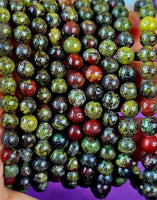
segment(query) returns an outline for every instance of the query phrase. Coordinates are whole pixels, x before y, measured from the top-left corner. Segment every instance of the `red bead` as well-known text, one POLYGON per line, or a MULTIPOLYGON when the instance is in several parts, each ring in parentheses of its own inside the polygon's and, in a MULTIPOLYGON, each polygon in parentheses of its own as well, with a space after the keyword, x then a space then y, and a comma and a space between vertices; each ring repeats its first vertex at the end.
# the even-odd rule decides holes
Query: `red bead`
POLYGON ((74 141, 77 141, 81 139, 82 137, 82 132, 79 125, 75 124, 73 124, 73 126, 72 124, 68 130, 68 134, 70 139, 74 141))
POLYGON ((14 165, 13 164, 17 163, 19 156, 18 158, 18 153, 13 151, 12 149, 4 148, 3 148, 1 152, 1 159, 4 164, 8 163, 6 164, 10 165, 14 165))
POLYGON ((80 72, 74 71, 76 72, 73 72, 68 75, 67 82, 69 86, 76 89, 76 88, 80 88, 84 86, 85 82, 85 78, 83 74, 80 72))
POLYGON ((71 21, 66 23, 65 23, 63 27, 63 31, 65 35, 69 36, 73 35, 77 37, 79 37, 80 33, 80 29, 78 25, 79 24, 74 23, 76 22, 71 21))
POLYGON ((73 53, 74 54, 69 54, 67 58, 67 65, 74 70, 80 70, 81 69, 83 65, 83 61, 81 57, 77 54, 73 53))
POLYGON ((155 115, 155 114, 157 111, 157 102, 155 100, 151 99, 143 99, 141 102, 141 111, 143 115, 147 116, 151 116, 155 115))
POLYGON ((81 108, 79 107, 72 107, 69 111, 68 116, 69 120, 70 120, 74 123, 79 123, 83 121, 85 117, 84 118, 84 114, 81 108))
POLYGON ((85 122, 83 126, 83 132, 87 135, 91 137, 94 137, 100 134, 101 130, 101 124, 96 120, 89 120, 85 122))
POLYGON ((16 180, 16 177, 12 177, 14 178, 4 178, 4 184, 7 185, 13 185, 16 180))
POLYGON ((155 153, 157 150, 157 137, 153 136, 145 136, 147 137, 143 137, 141 141, 141 145, 143 150, 148 153, 155 153))
POLYGON ((33 96, 36 91, 37 87, 37 86, 35 82, 36 81, 30 80, 25 80, 27 81, 22 81, 19 86, 20 91, 22 95, 30 97, 33 96))
POLYGON ((103 76, 103 72, 102 71, 98 66, 94 65, 91 65, 86 69, 85 74, 85 75, 88 81, 94 83, 100 81, 103 76))

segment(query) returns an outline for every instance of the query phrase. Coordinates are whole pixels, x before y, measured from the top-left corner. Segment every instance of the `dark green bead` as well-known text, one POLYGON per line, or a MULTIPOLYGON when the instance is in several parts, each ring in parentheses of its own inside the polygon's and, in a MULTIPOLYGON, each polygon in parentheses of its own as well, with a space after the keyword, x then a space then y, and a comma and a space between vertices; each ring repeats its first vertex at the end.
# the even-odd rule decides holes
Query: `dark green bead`
POLYGON ((32 132, 37 128, 38 122, 35 116, 33 115, 23 115, 25 116, 21 117, 20 122, 20 127, 23 131, 28 132, 32 132))
POLYGON ((65 172, 64 165, 54 165, 54 167, 53 165, 51 169, 50 167, 50 175, 53 176, 51 177, 55 179, 56 178, 60 178, 65 175, 65 172))
POLYGON ((126 137, 123 137, 123 138, 119 140, 118 145, 118 149, 120 152, 128 154, 132 154, 135 150, 136 149, 136 145, 134 141, 130 138, 126 137))
POLYGON ((61 20, 60 16, 56 13, 47 13, 45 19, 47 23, 50 28, 56 28, 60 25, 61 21, 61 20))
POLYGON ((3 174, 4 178, 12 178, 16 177, 19 171, 18 165, 16 164, 12 165, 5 165, 4 167, 3 174))
POLYGON ((67 160, 67 156, 66 152, 62 149, 55 149, 50 156, 50 158, 51 162, 55 165, 63 165, 67 160))
POLYGON ((136 68, 130 65, 125 65, 121 67, 118 72, 119 79, 123 82, 134 82, 136 77, 136 68))
POLYGON ((104 160, 100 162, 97 167, 97 171, 101 174, 105 175, 105 176, 109 175, 113 173, 114 167, 113 163, 109 161, 104 160))
POLYGON ((13 46, 9 40, 7 41, 0 41, 0 54, 1 58, 3 56, 10 56, 10 54, 11 54, 13 50, 13 46))
POLYGON ((139 108, 137 102, 133 100, 129 100, 127 101, 122 105, 121 109, 121 113, 126 117, 134 118, 138 113, 139 112, 139 108))
POLYGON ((68 99, 69 103, 73 105, 74 106, 81 106, 85 103, 86 99, 86 97, 84 91, 80 89, 72 89, 69 93, 68 95, 68 99))
POLYGON ((35 71, 34 67, 32 63, 26 60, 22 60, 24 61, 19 62, 16 71, 17 69, 17 74, 20 78, 25 79, 29 79, 34 75, 34 71, 35 71))
POLYGON ((9 25, 4 23, 0 23, 0 39, 1 41, 5 41, 9 39, 10 38, 12 34, 12 30, 10 26, 9 25))
POLYGON ((48 54, 42 51, 38 51, 33 55, 33 59, 34 65, 38 68, 46 68, 47 67, 49 62, 49 58, 48 54))
POLYGON ((137 54, 137 58, 143 62, 150 62, 148 61, 153 62, 155 61, 157 57, 156 50, 154 47, 150 46, 144 46, 144 48, 143 46, 137 54))
POLYGON ((47 23, 45 22, 46 21, 41 18, 37 17, 38 18, 33 19, 31 23, 31 29, 35 34, 40 33, 41 34, 45 34, 47 30, 47 23))
POLYGON ((82 144, 81 145, 84 152, 89 154, 93 154, 98 152, 100 148, 100 141, 99 143, 98 139, 90 137, 86 137, 82 140, 82 144))
POLYGON ((48 41, 47 37, 43 35, 40 33, 37 34, 33 36, 31 44, 32 44, 32 48, 36 51, 45 51, 47 49, 48 45, 48 41))
POLYGON ((11 94, 15 92, 16 88, 16 83, 14 79, 12 77, 8 76, 3 76, 5 77, 0 78, 0 91, 4 93, 5 94, 11 94))
POLYGON ((38 70, 36 75, 35 78, 36 83, 42 86, 46 86, 49 82, 50 83, 51 78, 50 75, 47 70, 43 69, 39 70, 38 70))
POLYGON ((118 125, 118 129, 120 133, 121 134, 126 137, 131 137, 137 133, 138 129, 138 125, 135 119, 130 118, 126 118, 122 120, 121 120, 118 125))
POLYGON ((72 172, 68 172, 66 176, 67 181, 73 182, 77 182, 79 178, 79 174, 78 171, 70 171, 72 172))
POLYGON ((153 5, 153 4, 152 0, 137 0, 134 5, 134 9, 135 11, 139 11, 140 9, 141 8, 146 5, 154 6, 153 5))
POLYGON ((33 165, 31 165, 33 170, 33 171, 38 173, 47 171, 47 170, 49 167, 49 163, 46 156, 36 156, 33 160, 31 164, 33 165))
POLYGON ((82 20, 91 20, 93 18, 94 14, 93 10, 89 7, 84 7, 80 8, 78 12, 79 16, 82 20))
POLYGON ((117 36, 115 41, 118 46, 121 47, 129 47, 133 46, 134 42, 134 38, 132 34, 130 32, 124 31, 126 32, 120 32, 117 36))
POLYGON ((19 152, 20 160, 23 162, 30 162, 32 159, 33 155, 33 151, 29 148, 21 148, 20 150, 19 148, 19 152))
POLYGON ((143 6, 142 6, 139 11, 140 20, 141 19, 145 17, 150 16, 155 18, 156 14, 156 11, 153 5, 148 5, 150 4, 143 6))
POLYGON ((115 52, 116 53, 117 48, 114 42, 110 40, 105 40, 101 42, 99 46, 99 50, 100 54, 104 56, 105 57, 109 57, 112 56, 110 57, 114 56, 115 52))
POLYGON ((126 168, 127 167, 131 167, 133 162, 133 161, 131 157, 129 157, 129 155, 122 153, 123 154, 119 154, 116 160, 116 164, 120 167, 126 168))
POLYGON ((117 54, 117 61, 122 64, 125 65, 130 64, 134 59, 134 53, 132 49, 128 47, 122 47, 118 49, 117 54))
POLYGON ((146 82, 145 80, 141 86, 140 90, 140 94, 141 93, 143 97, 150 99, 155 97, 157 94, 157 84, 152 80, 146 80, 146 82))
POLYGON ((126 82, 128 83, 123 83, 125 84, 121 85, 120 89, 120 93, 123 98, 127 100, 132 100, 136 98, 137 96, 137 89, 135 84, 130 82, 126 82))
POLYGON ((36 2, 32 4, 28 7, 28 12, 31 17, 33 18, 37 17, 41 17, 45 15, 45 9, 44 8, 40 3, 36 2))
POLYGON ((37 173, 33 175, 32 180, 38 184, 45 183, 48 179, 48 177, 46 173, 44 172, 40 172, 42 173, 37 173))
POLYGON ((77 171, 79 168, 80 167, 78 159, 75 157, 70 157, 69 156, 68 161, 66 166, 67 170, 72 171, 77 171))
POLYGON ((36 135, 39 139, 44 140, 46 140, 51 137, 53 130, 51 126, 48 122, 43 122, 41 123, 40 123, 36 131, 36 135))
POLYGON ((107 74, 107 76, 106 74, 102 80, 102 86, 103 86, 105 90, 112 91, 110 90, 114 91, 118 89, 120 84, 118 77, 114 74, 107 74))
POLYGON ((141 186, 142 190, 142 194, 148 199, 149 198, 150 199, 154 199, 152 200, 157 199, 157 188, 156 184, 148 183, 146 182, 145 184, 141 186))
POLYGON ((10 19, 10 13, 9 12, 6 8, 0 7, 0 23, 8 23, 10 19))
POLYGON ((14 36, 15 40, 19 43, 25 43, 29 41, 31 37, 31 33, 30 29, 26 26, 22 25, 18 26, 14 29, 14 36))
POLYGON ((141 77, 146 80, 155 79, 157 75, 157 65, 155 63, 151 62, 147 62, 143 64, 140 70, 141 77))
POLYGON ((100 66, 103 71, 107 74, 110 73, 114 73, 118 70, 119 66, 119 65, 115 58, 110 57, 106 57, 108 58, 105 58, 101 61, 100 66))
POLYGON ((57 78, 63 78, 65 76, 66 72, 66 68, 64 64, 60 61, 53 61, 51 64, 50 69, 51 75, 52 75, 57 78))
POLYGON ((7 96, 3 96, 0 103, 1 108, 6 112, 11 112, 11 113, 15 111, 17 109, 18 105, 18 100, 15 96, 9 95, 5 95, 7 96))
POLYGON ((147 117, 143 119, 141 123, 141 129, 145 134, 149 136, 150 135, 151 136, 155 134, 156 134, 157 130, 157 119, 154 117, 147 117))
POLYGON ((157 183, 157 178, 156 180, 157 175, 157 171, 154 169, 155 170, 145 169, 143 173, 143 178, 145 181, 150 183, 155 184, 157 183))
POLYGON ((68 8, 70 7, 64 7, 66 8, 62 10, 64 11, 61 12, 61 17, 64 22, 72 21, 77 22, 78 20, 78 15, 75 9, 71 8, 72 7, 68 8))
POLYGON ((70 156, 75 156, 79 154, 80 152, 80 146, 78 142, 76 141, 74 141, 70 143, 67 150, 67 154, 70 156))
POLYGON ((62 114, 59 114, 55 115, 55 116, 52 121, 52 126, 57 130, 62 131, 68 127, 69 123, 67 117, 62 114))
POLYGON ((149 31, 145 31, 141 34, 140 39, 140 41, 143 46, 149 46, 147 45, 151 46, 155 46, 157 43, 157 36, 155 32, 149 31))
POLYGON ((37 105, 34 99, 30 97, 25 97, 21 100, 20 105, 20 111, 24 114, 31 114, 36 110, 37 106, 37 105))
POLYGON ((56 93, 61 94, 66 93, 68 88, 67 84, 65 80, 61 78, 58 78, 54 79, 51 83, 51 89, 52 93, 56 93))
POLYGON ((37 98, 39 102, 43 104, 47 104, 51 99, 52 95, 50 90, 46 87, 43 86, 41 87, 37 90, 37 98))
POLYGON ((28 25, 30 21, 28 17, 24 12, 18 11, 12 14, 12 23, 16 26, 24 25, 28 25))
POLYGON ((112 181, 113 186, 118 187, 124 184, 125 184, 128 179, 126 178, 124 178, 117 176, 115 178, 114 176, 113 183, 112 181))
POLYGON ((107 3, 104 1, 99 1, 98 3, 93 6, 93 9, 96 14, 104 13, 109 11, 109 7, 108 3, 107 3))
POLYGON ((102 148, 100 150, 99 156, 103 159, 106 160, 112 160, 116 157, 116 153, 114 147, 109 145, 106 145, 102 146, 102 148))
POLYGON ((112 91, 110 91, 106 93, 105 94, 102 99, 102 103, 105 108, 110 110, 114 110, 118 108, 120 103, 120 96, 116 93, 112 91))
POLYGON ((42 106, 41 107, 37 109, 36 115, 38 120, 47 122, 48 121, 52 118, 52 112, 50 108, 48 106, 44 105, 42 106))
POLYGON ((122 18, 118 18, 114 23, 114 28, 118 31, 120 32, 125 31, 130 31, 131 27, 131 23, 128 18, 124 17, 120 17, 122 18))
POLYGON ((52 12, 57 13, 58 11, 58 5, 56 1, 52 0, 44 0, 42 3, 43 6, 46 12, 47 12, 54 13, 52 12))
POLYGON ((99 30, 98 32, 98 36, 99 36, 101 40, 114 40, 116 33, 113 27, 109 25, 104 25, 106 26, 102 26, 99 30))
POLYGON ((10 75, 14 70, 15 66, 13 61, 9 58, 4 56, 5 57, 1 57, 0 60, 0 75, 4 76, 5 75, 10 75))
POLYGON ((97 119, 101 117, 102 113, 102 108, 100 103, 99 102, 91 101, 89 102, 85 105, 85 112, 86 116, 92 119, 97 119))
POLYGON ((129 17, 129 13, 128 9, 124 6, 120 5, 121 6, 115 6, 113 10, 112 11, 112 15, 117 19, 123 17, 129 18, 127 17, 129 17))
POLYGON ((77 0, 75 3, 76 8, 79 9, 83 7, 91 7, 91 4, 89 0, 77 0))
POLYGON ((25 6, 23 1, 15 0, 11 0, 10 3, 10 10, 13 12, 20 11, 24 12, 25 10, 25 6))
POLYGON ((66 136, 60 133, 56 133, 52 135, 51 140, 51 144, 54 150, 55 149, 66 148, 68 144, 68 140, 66 136))
POLYGON ((93 100, 100 100, 102 98, 104 91, 102 86, 96 83, 92 83, 88 85, 85 91, 86 95, 87 98, 93 100))
POLYGON ((13 129, 17 127, 19 123, 19 121, 18 117, 14 114, 5 113, 1 118, 1 124, 3 128, 9 129, 13 129))
POLYGON ((50 154, 51 150, 51 146, 47 140, 39 140, 36 144, 34 148, 34 153, 39 156, 48 156, 50 154))
POLYGON ((113 111, 109 110, 105 112, 104 113, 104 114, 102 118, 103 125, 105 125, 107 127, 113 127, 118 123, 119 119, 119 117, 117 113, 113 111))
POLYGON ((102 12, 104 13, 100 13, 96 16, 95 20, 97 25, 99 26, 110 25, 112 22, 113 21, 112 16, 110 12, 102 12))
POLYGON ((67 54, 76 53, 76 54, 80 52, 82 47, 81 43, 76 37, 72 36, 71 36, 67 38, 64 42, 63 46, 64 50, 67 54))
POLYGON ((8 2, 8 0, 0 0, 0 7, 7 8, 8 2))

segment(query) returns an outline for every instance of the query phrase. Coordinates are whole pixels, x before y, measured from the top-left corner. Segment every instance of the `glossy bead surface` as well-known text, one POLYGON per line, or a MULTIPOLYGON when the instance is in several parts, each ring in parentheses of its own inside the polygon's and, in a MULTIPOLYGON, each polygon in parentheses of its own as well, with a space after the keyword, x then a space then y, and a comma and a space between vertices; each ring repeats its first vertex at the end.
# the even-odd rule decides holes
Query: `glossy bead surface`
POLYGON ((15 40, 19 43, 25 43, 29 41, 31 37, 31 33, 30 29, 26 26, 20 25, 22 26, 19 26, 15 28, 13 33, 14 35, 15 40))
POLYGON ((45 51, 47 49, 48 45, 48 41, 47 37, 43 35, 40 33, 36 34, 32 37, 31 46, 32 44, 32 49, 34 49, 36 51, 45 51))
POLYGON ((57 97, 52 101, 51 106, 54 111, 58 113, 64 113, 67 109, 68 106, 67 103, 66 99, 63 97, 57 97))
POLYGON ((19 171, 18 165, 16 164, 12 165, 5 165, 4 168, 3 174, 4 178, 12 178, 16 177, 19 171))
POLYGON ((12 14, 12 23, 16 26, 24 25, 28 25, 29 23, 29 19, 27 15, 23 12, 19 11, 16 11, 16 12, 12 14))
POLYGON ((68 137, 65 135, 60 134, 62 133, 54 133, 51 138, 50 141, 51 144, 54 150, 55 149, 58 148, 56 149, 66 148, 68 144, 68 137))
POLYGON ((132 100, 129 100, 125 102, 121 107, 121 113, 126 117, 134 118, 138 113, 139 111, 138 105, 136 101, 132 100))
POLYGON ((64 42, 63 46, 64 50, 67 54, 76 53, 76 54, 80 52, 82 47, 81 43, 76 37, 72 36, 71 36, 67 38, 64 42))
POLYGON ((127 17, 121 17, 117 19, 114 23, 114 28, 118 31, 120 32, 125 31, 130 31, 131 27, 131 23, 127 17))
POLYGON ((48 54, 42 51, 37 51, 33 56, 33 61, 34 65, 38 68, 46 68, 48 66, 49 62, 49 58, 48 54))
POLYGON ((154 79, 157 77, 157 65, 156 65, 152 62, 147 62, 143 64, 140 70, 140 73, 143 79, 147 80, 154 79))
POLYGON ((84 7, 80 8, 78 12, 79 16, 82 20, 91 20, 93 18, 94 14, 93 10, 89 7, 84 7))
POLYGON ((73 141, 77 141, 81 139, 82 139, 82 131, 79 126, 80 125, 74 124, 73 124, 69 127, 68 132, 68 134, 69 138, 73 141))
POLYGON ((74 106, 81 106, 85 103, 86 99, 86 97, 84 91, 80 89, 72 89, 69 93, 68 95, 68 99, 69 103, 73 105, 74 106))
POLYGON ((117 5, 119 6, 115 6, 112 11, 112 15, 117 19, 121 17, 126 17, 126 19, 129 15, 129 13, 126 7, 122 5, 117 5))
POLYGON ((129 32, 122 32, 120 33, 119 33, 116 39, 116 42, 119 47, 125 47, 123 46, 127 47, 131 47, 134 43, 134 39, 133 35, 129 32))
POLYGON ((130 157, 129 156, 129 155, 122 153, 123 154, 119 154, 116 160, 116 164, 120 167, 124 168, 128 167, 132 167, 133 161, 134 160, 130 157))
POLYGON ((59 114, 55 115, 55 116, 52 121, 52 125, 56 130, 61 131, 68 127, 69 123, 67 117, 66 117, 62 114, 59 114))
POLYGON ((102 99, 102 103, 105 108, 110 110, 114 110, 118 108, 120 103, 120 96, 116 93, 112 91, 110 91, 106 93, 105 94, 102 99))
POLYGON ((156 115, 155 114, 157 111, 157 102, 155 100, 149 99, 144 99, 141 101, 141 105, 139 106, 141 106, 141 110, 142 114, 149 117, 150 116, 156 115))
POLYGON ((103 75, 103 74, 102 70, 97 66, 95 65, 91 65, 86 69, 85 73, 86 79, 90 82, 94 83, 100 81, 103 75))
POLYGON ((67 58, 67 64, 71 69, 76 70, 80 70, 82 68, 83 64, 83 60, 82 59, 78 54, 72 53, 73 54, 69 54, 67 58))
POLYGON ((96 49, 92 48, 85 50, 83 54, 83 58, 87 63, 95 65, 99 62, 100 58, 101 58, 99 53, 96 49))
POLYGON ((36 95, 39 102, 43 104, 47 104, 51 99, 52 95, 50 90, 46 87, 41 87, 37 90, 37 94, 36 95))
POLYGON ((154 7, 152 6, 154 5, 145 5, 141 7, 139 11, 140 20, 141 19, 145 17, 150 16, 155 18, 156 14, 156 11, 154 7))
POLYGON ((124 65, 129 64, 134 60, 134 53, 132 49, 128 47, 122 47, 118 49, 117 54, 117 58, 118 62, 124 65))
POLYGON ((152 169, 156 166, 157 162, 157 155, 155 154, 147 153, 142 156, 142 160, 141 161, 144 168, 148 169, 152 169))
POLYGON ((30 79, 33 75, 35 70, 33 64, 30 62, 26 60, 22 60, 24 61, 19 62, 16 70, 17 72, 17 74, 20 78, 25 79, 30 79))
POLYGON ((92 83, 87 86, 85 91, 86 95, 87 98, 93 100, 98 100, 102 98, 104 92, 102 86, 96 83, 92 83))
POLYGON ((99 135, 101 131, 101 123, 100 125, 99 121, 95 120, 91 119, 93 120, 87 120, 83 125, 83 131, 87 136, 94 137, 99 135))
POLYGON ((3 163, 7 165, 12 165, 17 163, 19 159, 18 151, 14 149, 11 149, 3 148, 1 152, 1 158, 3 163))
POLYGON ((138 54, 137 52, 137 58, 141 60, 143 62, 150 62, 148 61, 152 62, 155 61, 156 57, 157 59, 156 52, 156 51, 154 47, 150 46, 145 46, 141 48, 139 52, 138 54))
POLYGON ((83 87, 85 83, 85 79, 84 75, 80 72, 73 72, 69 74, 67 78, 67 82, 69 86, 76 89, 79 88, 83 87))
POLYGON ((19 142, 19 137, 17 133, 15 131, 11 130, 5 130, 7 131, 3 132, 1 139, 1 143, 5 146, 4 147, 8 148, 12 148, 17 147, 17 146, 19 142))
POLYGON ((90 168, 94 168, 97 164, 97 159, 95 155, 93 154, 89 154, 83 153, 80 160, 81 164, 85 167, 90 168))
POLYGON ((23 131, 28 132, 33 132, 37 127, 38 122, 37 121, 36 117, 33 115, 23 115, 25 116, 21 117, 20 122, 20 127, 23 131))
POLYGON ((156 83, 152 80, 148 80, 144 81, 140 88, 140 93, 141 93, 143 97, 150 99, 155 97, 157 94, 157 87, 156 83))
POLYGON ((29 4, 28 10, 28 14, 33 18, 37 17, 41 17, 44 16, 45 12, 45 10, 43 6, 39 3, 35 2, 37 3, 34 3, 30 5, 29 4))
POLYGON ((55 78, 57 79, 53 79, 53 81, 51 83, 51 89, 52 93, 56 93, 61 94, 66 93, 68 88, 67 84, 65 80, 61 78, 55 78))
POLYGON ((31 54, 32 50, 31 52, 31 47, 29 45, 25 44, 19 44, 15 47, 14 54, 14 55, 17 59, 21 61, 21 60, 28 59, 30 58, 31 54))
POLYGON ((1 18, 0 19, 0 23, 8 23, 10 19, 10 15, 9 11, 5 8, 1 7, 0 10, 0 14, 1 18))
POLYGON ((99 156, 101 156, 99 157, 105 160, 113 160, 116 156, 116 152, 114 148, 115 147, 113 147, 109 145, 103 145, 100 150, 99 156))
POLYGON ((47 106, 47 105, 43 105, 37 109, 36 116, 38 120, 47 122, 48 121, 52 118, 52 112, 50 108, 50 107, 47 106))
POLYGON ((37 105, 34 99, 30 97, 25 97, 21 100, 20 105, 20 111, 24 114, 31 114, 36 110, 37 106, 37 105))
POLYGON ((18 117, 14 114, 5 113, 1 118, 1 124, 3 128, 9 129, 13 129, 17 127, 19 123, 19 121, 18 117))
POLYGON ((36 136, 34 134, 30 133, 24 133, 23 135, 22 133, 21 142, 21 146, 25 148, 31 148, 33 145, 34 147, 34 145, 36 141, 36 136))
POLYGON ((99 51, 102 56, 106 57, 110 57, 114 56, 114 55, 116 52, 117 48, 114 42, 108 39, 109 40, 105 40, 100 43, 99 47, 99 51))
POLYGON ((16 82, 15 81, 12 77, 8 76, 4 76, 0 78, 0 91, 4 94, 11 94, 15 92, 16 88, 16 82))
POLYGON ((141 123, 141 130, 147 135, 153 135, 157 133, 157 121, 156 117, 147 117, 143 119, 141 123))
POLYGON ((4 57, 6 56, 0 58, 0 75, 4 75, 2 76, 6 75, 10 75, 14 70, 15 66, 13 61, 8 57, 4 57))
POLYGON ((120 84, 117 76, 113 74, 109 74, 105 76, 104 77, 102 81, 102 86, 103 86, 105 90, 112 90, 113 91, 118 89, 119 85, 120 84))
POLYGON ((49 164, 47 160, 46 161, 46 157, 42 157, 36 156, 32 162, 32 168, 34 171, 40 173, 38 172, 43 172, 47 170, 49 166, 49 164))
POLYGON ((49 30, 48 34, 48 38, 50 42, 52 45, 56 45, 59 44, 62 38, 62 36, 61 31, 57 28, 53 28, 49 30))
POLYGON ((40 70, 38 70, 35 77, 35 80, 38 85, 45 86, 49 83, 50 83, 50 74, 46 71, 48 70, 42 69, 40 70))
POLYGON ((38 33, 45 34, 47 30, 47 25, 45 21, 41 18, 36 18, 32 20, 31 25, 31 29, 36 35, 38 33))
POLYGON ((51 150, 51 146, 47 140, 39 140, 36 144, 34 148, 34 153, 38 156, 48 156, 50 154, 51 150))
POLYGON ((119 140, 118 145, 118 150, 123 153, 130 154, 131 154, 135 151, 136 147, 135 143, 132 139, 127 137, 123 137, 123 138, 119 140))
POLYGON ((134 82, 134 81, 136 77, 136 69, 130 65, 125 65, 121 67, 118 72, 118 75, 121 81, 126 82, 134 82))
POLYGON ((140 22, 140 29, 142 32, 145 31, 149 30, 150 31, 156 31, 157 27, 157 22, 155 18, 150 16, 146 16, 148 17, 144 17, 140 22))
POLYGON ((95 20, 97 25, 100 26, 106 25, 110 25, 111 24, 113 20, 112 16, 110 12, 106 12, 104 13, 100 13, 97 15, 95 20))
POLYGON ((101 40, 108 40, 106 39, 110 40, 113 40, 115 37, 116 33, 113 27, 109 25, 108 25, 101 27, 98 32, 98 36, 99 36, 101 40))
POLYGON ((52 13, 54 12, 50 13, 47 13, 45 17, 45 19, 47 23, 50 28, 56 28, 60 25, 61 21, 60 16, 56 13, 52 13))
POLYGON ((114 167, 112 163, 112 162, 105 160, 104 160, 100 162, 97 167, 97 171, 102 174, 104 175, 108 175, 112 174, 114 167))
POLYGON ((84 20, 80 25, 81 28, 83 33, 86 35, 94 35, 96 31, 96 25, 93 21, 89 20, 84 20))
POLYGON ((58 165, 63 165, 67 160, 67 156, 66 152, 62 149, 55 149, 50 156, 50 159, 53 164, 58 165))
POLYGON ((113 145, 118 141, 118 135, 115 130, 114 128, 106 127, 102 133, 101 136, 101 140, 104 144, 113 145))
POLYGON ((46 140, 51 137, 51 136, 53 132, 53 130, 51 126, 48 122, 43 122, 41 123, 40 123, 36 131, 36 135, 39 139, 44 140, 46 140))
POLYGON ((83 121, 84 119, 84 114, 81 108, 79 107, 74 107, 70 108, 70 109, 68 113, 68 116, 69 120, 70 120, 74 123, 79 123, 83 121))
POLYGON ((105 111, 107 112, 104 112, 102 119, 103 125, 105 125, 107 127, 113 127, 118 123, 119 119, 119 117, 117 113, 113 111, 109 110, 105 111))
POLYGON ((84 109, 86 116, 92 119, 97 119, 101 117, 102 113, 102 108, 100 103, 98 102, 91 101, 86 104, 84 109))
POLYGON ((91 48, 96 48, 98 45, 98 40, 96 39, 97 38, 91 35, 85 35, 82 39, 82 43, 84 48, 86 49, 91 48))
POLYGON ((145 31, 141 34, 140 39, 140 41, 143 46, 155 46, 157 42, 157 37, 155 32, 151 31, 145 31))
POLYGON ((79 24, 74 23, 76 22, 71 21, 69 22, 67 22, 67 23, 63 25, 63 29, 62 30, 64 35, 68 36, 72 36, 73 35, 78 38, 80 34, 80 29, 78 25, 79 24))
POLYGON ((126 82, 128 83, 123 83, 125 84, 121 85, 120 89, 120 93, 123 98, 127 100, 132 100, 136 98, 137 96, 137 89, 135 84, 130 82, 126 82))
POLYGON ((113 73, 117 71, 119 67, 119 65, 116 59, 111 57, 107 57, 103 59, 102 60, 100 64, 100 66, 104 72, 108 74, 109 73, 113 73))
POLYGON ((18 105, 18 100, 15 96, 9 95, 5 95, 7 96, 3 96, 0 102, 1 108, 6 112, 11 112, 11 113, 15 111, 17 109, 18 105))
POLYGON ((36 91, 37 86, 36 85, 35 81, 31 80, 25 80, 21 81, 19 85, 19 89, 22 95, 30 97, 33 96, 36 91))
POLYGON ((157 138, 154 136, 145 136, 147 137, 143 137, 141 141, 141 146, 144 151, 148 153, 155 153, 157 150, 157 138))
POLYGON ((81 145, 84 152, 88 154, 93 154, 97 152, 98 152, 98 151, 100 148, 100 141, 99 143, 98 139, 90 137, 85 137, 82 141, 81 145))

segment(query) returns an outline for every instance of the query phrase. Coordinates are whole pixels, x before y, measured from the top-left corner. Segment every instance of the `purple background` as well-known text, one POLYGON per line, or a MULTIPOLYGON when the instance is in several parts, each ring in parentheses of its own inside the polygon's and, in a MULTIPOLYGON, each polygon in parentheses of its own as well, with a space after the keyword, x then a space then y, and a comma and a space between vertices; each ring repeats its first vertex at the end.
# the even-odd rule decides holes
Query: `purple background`
MULTIPOLYGON (((61 183, 54 183, 50 182, 46 191, 41 193, 34 191, 33 188, 30 188, 27 193, 29 195, 38 199, 43 200, 96 200, 89 188, 83 188, 78 186, 77 188, 73 189, 67 189, 62 186, 61 183)), ((119 187, 112 187, 110 192, 106 198, 104 199, 109 200, 145 200, 145 198, 140 195, 137 190, 136 190, 130 185, 130 181, 128 180, 125 184, 119 187)), ((157 6, 157 0, 153 0, 156 6, 157 6)), ((142 167, 140 163, 139 164, 140 169, 142 169, 142 167)), ((141 112, 140 114, 136 117, 141 117, 141 112)))

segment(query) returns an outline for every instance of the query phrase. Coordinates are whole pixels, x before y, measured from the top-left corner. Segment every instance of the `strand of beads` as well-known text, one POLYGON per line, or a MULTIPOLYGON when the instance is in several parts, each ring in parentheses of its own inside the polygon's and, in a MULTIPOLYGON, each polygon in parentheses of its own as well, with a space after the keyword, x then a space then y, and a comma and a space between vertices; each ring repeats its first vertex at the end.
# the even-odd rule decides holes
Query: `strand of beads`
POLYGON ((0 90, 3 94, 2 99, 1 97, 0 105, 4 112, 5 112, 1 118, 1 123, 2 127, 6 130, 2 133, 1 141, 4 146, 4 147, 1 152, 1 157, 2 161, 5 165, 4 166, 4 181, 5 185, 9 188, 12 188, 12 186, 16 179, 17 173, 18 175, 19 169, 17 163, 19 159, 19 156, 17 148, 19 141, 19 137, 16 131, 16 127, 18 126, 19 120, 17 116, 16 115, 16 111, 18 107, 18 100, 14 94, 14 93, 16 89, 16 83, 13 77, 13 73, 15 68, 15 64, 11 58, 9 58, 10 54, 12 53, 13 47, 10 41, 11 35, 12 37, 12 32, 11 28, 8 23, 9 23, 10 19, 10 14, 8 10, 6 9, 7 5, 4 1, 0 7, 1 18, 0 19, 0 57, 1 55, 0 62, 0 90))

